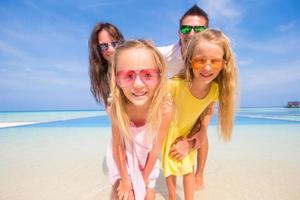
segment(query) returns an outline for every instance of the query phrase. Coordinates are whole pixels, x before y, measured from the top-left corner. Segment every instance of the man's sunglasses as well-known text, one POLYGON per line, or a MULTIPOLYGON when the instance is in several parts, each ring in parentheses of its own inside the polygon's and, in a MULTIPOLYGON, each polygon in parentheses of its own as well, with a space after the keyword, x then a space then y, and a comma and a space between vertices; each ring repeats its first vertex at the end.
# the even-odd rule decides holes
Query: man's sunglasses
POLYGON ((108 50, 110 45, 111 46, 114 48, 116 48, 120 43, 120 41, 113 41, 109 43, 100 43, 98 44, 100 51, 102 51, 103 52, 108 50))
POLYGON ((185 25, 181 25, 180 28, 180 32, 185 35, 186 34, 190 33, 193 28, 194 30, 195 33, 200 32, 206 29, 208 27, 204 26, 195 26, 185 25))

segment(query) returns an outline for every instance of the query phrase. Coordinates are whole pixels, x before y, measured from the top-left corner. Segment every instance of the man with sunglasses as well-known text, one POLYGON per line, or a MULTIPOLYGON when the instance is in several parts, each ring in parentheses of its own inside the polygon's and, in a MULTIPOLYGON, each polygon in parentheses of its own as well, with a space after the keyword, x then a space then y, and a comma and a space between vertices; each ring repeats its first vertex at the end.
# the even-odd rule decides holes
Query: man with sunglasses
MULTIPOLYGON (((168 78, 172 77, 184 68, 184 57, 185 53, 188 43, 191 38, 195 33, 200 32, 204 30, 208 27, 209 21, 207 13, 195 4, 195 5, 188 10, 183 15, 180 20, 180 24, 178 33, 179 35, 179 43, 163 47, 158 47, 158 48, 164 57, 167 65, 167 74, 168 78)), ((207 129, 210 121, 213 114, 213 107, 211 106, 200 116, 193 129, 187 139, 187 138, 177 140, 172 149, 172 154, 181 159, 192 149, 198 149, 197 165, 197 169, 195 175, 195 189, 198 190, 203 189, 204 185, 203 178, 204 173, 204 169, 206 162, 208 151, 208 146, 207 129), (201 131, 201 135, 199 132, 200 128, 206 131, 201 131)))
POLYGON ((167 65, 168 69, 167 76, 171 77, 179 72, 184 66, 183 56, 184 56, 188 42, 195 33, 200 32, 204 30, 208 27, 209 20, 207 15, 205 11, 204 11, 199 7, 195 4, 195 5, 185 12, 185 14, 181 17, 180 21, 178 35, 179 33, 179 42, 171 45, 162 47, 158 47, 159 50, 165 58, 167 65))

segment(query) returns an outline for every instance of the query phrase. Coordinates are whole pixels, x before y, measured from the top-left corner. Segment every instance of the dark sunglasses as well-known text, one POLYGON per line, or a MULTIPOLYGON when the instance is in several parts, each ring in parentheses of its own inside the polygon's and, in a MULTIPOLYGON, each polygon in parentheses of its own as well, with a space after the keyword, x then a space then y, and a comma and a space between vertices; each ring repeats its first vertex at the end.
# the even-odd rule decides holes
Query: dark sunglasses
POLYGON ((116 48, 120 43, 120 41, 113 41, 109 43, 99 43, 98 45, 100 49, 100 51, 107 51, 109 48, 109 46, 113 46, 111 47, 116 48))
POLYGON ((180 32, 185 35, 186 34, 190 33, 193 28, 194 30, 195 33, 200 32, 206 29, 208 27, 204 26, 195 26, 185 25, 181 25, 180 28, 180 32))

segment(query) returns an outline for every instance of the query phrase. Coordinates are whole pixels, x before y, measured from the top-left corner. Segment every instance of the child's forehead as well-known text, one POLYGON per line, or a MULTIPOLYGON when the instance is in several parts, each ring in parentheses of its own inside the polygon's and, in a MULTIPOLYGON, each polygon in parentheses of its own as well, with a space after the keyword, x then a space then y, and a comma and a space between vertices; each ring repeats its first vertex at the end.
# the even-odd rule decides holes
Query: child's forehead
POLYGON ((137 70, 145 68, 155 68, 156 66, 155 60, 153 55, 151 51, 146 49, 138 48, 134 48, 130 49, 127 49, 121 52, 117 58, 116 68, 119 70, 125 68, 129 68, 133 70, 137 70))
POLYGON ((155 69, 159 68, 154 65, 153 66, 139 65, 141 66, 137 65, 133 65, 129 66, 123 65, 121 65, 116 68, 117 73, 119 71, 124 71, 122 70, 128 71, 126 70, 131 71, 138 71, 148 69, 146 70, 151 69, 155 69))
POLYGON ((216 47, 216 46, 220 48, 221 44, 219 42, 212 40, 205 39, 201 39, 197 41, 195 45, 196 48, 203 48, 216 47))
POLYGON ((145 48, 139 47, 128 47, 130 48, 122 49, 119 53, 118 59, 120 59, 120 57, 134 56, 137 55, 149 56, 151 55, 151 51, 145 48))
POLYGON ((223 49, 220 45, 209 41, 204 40, 200 40, 195 46, 193 53, 193 55, 201 54, 202 55, 223 55, 224 53, 223 49))

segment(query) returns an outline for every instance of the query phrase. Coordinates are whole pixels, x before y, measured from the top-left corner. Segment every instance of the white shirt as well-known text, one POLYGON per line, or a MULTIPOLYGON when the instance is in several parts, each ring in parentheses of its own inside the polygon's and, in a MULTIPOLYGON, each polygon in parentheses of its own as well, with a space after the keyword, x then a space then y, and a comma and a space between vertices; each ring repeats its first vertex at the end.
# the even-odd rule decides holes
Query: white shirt
POLYGON ((158 49, 163 56, 167 65, 167 78, 170 78, 179 72, 184 68, 184 62, 182 58, 181 51, 181 47, 179 43, 175 44, 169 45, 168 46, 158 47, 158 49))

